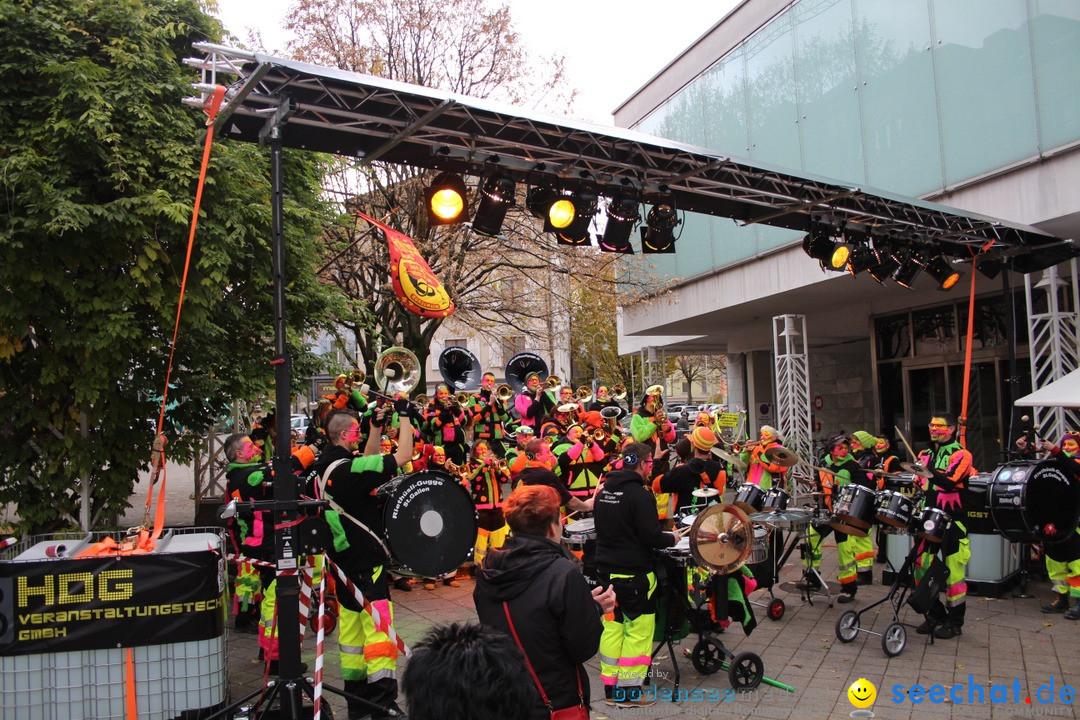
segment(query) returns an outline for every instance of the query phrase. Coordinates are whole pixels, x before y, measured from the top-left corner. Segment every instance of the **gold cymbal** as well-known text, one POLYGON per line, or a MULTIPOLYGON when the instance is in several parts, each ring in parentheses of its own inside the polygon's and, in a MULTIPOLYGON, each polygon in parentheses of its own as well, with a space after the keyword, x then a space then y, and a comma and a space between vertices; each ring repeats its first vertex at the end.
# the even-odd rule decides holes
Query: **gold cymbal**
POLYGON ((711 450, 712 454, 724 461, 733 465, 743 472, 747 471, 747 465, 739 457, 728 452, 718 446, 714 446, 711 450))
POLYGON ((783 447, 777 446, 765 450, 764 455, 771 462, 784 467, 791 467, 801 462, 801 458, 793 451, 783 447))
POLYGON ((934 475, 929 469, 918 463, 904 462, 900 462, 900 467, 907 472, 922 478, 930 478, 934 475))
POLYGON ((699 513, 690 530, 690 541, 691 553, 695 560, 706 567, 722 574, 728 574, 740 568, 749 557, 753 543, 753 527, 747 514, 734 505, 716 504, 699 513))
POLYGON ((816 471, 831 475, 836 475, 840 472, 838 471, 823 467, 813 466, 811 464, 810 468, 816 471))

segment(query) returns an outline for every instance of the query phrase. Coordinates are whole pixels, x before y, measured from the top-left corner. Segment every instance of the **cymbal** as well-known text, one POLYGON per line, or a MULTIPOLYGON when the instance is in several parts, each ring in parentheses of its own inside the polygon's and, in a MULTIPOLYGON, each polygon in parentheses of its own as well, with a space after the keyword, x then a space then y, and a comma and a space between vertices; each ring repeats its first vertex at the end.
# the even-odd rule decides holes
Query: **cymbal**
POLYGON ((714 446, 711 450, 712 454, 722 460, 735 466, 740 470, 745 472, 747 469, 747 465, 738 457, 722 449, 718 446, 714 446))
POLYGON ((801 458, 794 451, 779 446, 766 449, 764 453, 765 457, 771 462, 784 467, 791 467, 801 462, 801 458))
POLYGON ((753 528, 748 516, 740 509, 732 505, 717 504, 711 506, 697 515, 689 533, 691 554, 699 564, 722 574, 734 572, 746 562, 752 549, 754 535, 753 528))
POLYGON ((787 522, 792 523, 805 522, 809 522, 813 516, 813 511, 809 509, 800 509, 794 508, 779 512, 770 511, 755 513, 749 516, 752 521, 760 523, 766 523, 787 522))
POLYGON ((934 475, 929 469, 917 463, 905 462, 900 462, 900 467, 905 471, 922 478, 930 478, 934 475))
POLYGON ((705 498, 714 497, 719 495, 719 490, 714 487, 708 487, 704 488, 696 488, 692 490, 692 495, 696 497, 705 498))
POLYGON ((838 474, 838 471, 833 470, 828 468, 815 466, 811 465, 812 466, 808 466, 813 470, 834 476, 838 474))
POLYGON ((888 472, 883 468, 877 467, 879 468, 874 468, 867 471, 871 474, 878 476, 885 477, 896 477, 899 473, 888 472))

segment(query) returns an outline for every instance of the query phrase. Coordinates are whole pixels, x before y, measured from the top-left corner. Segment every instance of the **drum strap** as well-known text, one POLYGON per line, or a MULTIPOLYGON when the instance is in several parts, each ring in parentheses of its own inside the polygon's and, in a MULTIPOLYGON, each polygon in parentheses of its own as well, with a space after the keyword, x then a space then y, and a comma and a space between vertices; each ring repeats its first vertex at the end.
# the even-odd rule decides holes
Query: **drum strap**
POLYGON ((326 492, 326 485, 330 476, 335 469, 343 463, 350 462, 350 458, 344 458, 331 463, 319 478, 318 485, 318 498, 326 501, 333 510, 349 520, 356 526, 368 534, 381 547, 388 557, 393 557, 389 549, 383 540, 366 525, 349 514, 326 492))

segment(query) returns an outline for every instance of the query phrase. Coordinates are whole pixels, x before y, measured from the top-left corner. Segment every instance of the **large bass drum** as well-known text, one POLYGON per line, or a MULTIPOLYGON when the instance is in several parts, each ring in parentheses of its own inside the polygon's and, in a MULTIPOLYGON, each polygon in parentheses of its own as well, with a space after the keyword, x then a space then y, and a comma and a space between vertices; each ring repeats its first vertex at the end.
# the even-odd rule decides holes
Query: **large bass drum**
POLYGON ((1005 537, 1015 542, 1044 542, 1051 543, 1070 540, 1080 521, 1080 491, 1065 469, 1053 460, 1035 461, 1017 461, 1000 466, 995 472, 989 488, 988 499, 989 512, 995 526, 1005 537))
POLYGON ((387 546, 395 563, 395 571, 426 577, 437 577, 456 569, 468 559, 477 535, 477 514, 471 498, 460 482, 447 473, 437 470, 427 470, 403 476, 382 486, 377 494, 383 499, 383 516, 387 546))

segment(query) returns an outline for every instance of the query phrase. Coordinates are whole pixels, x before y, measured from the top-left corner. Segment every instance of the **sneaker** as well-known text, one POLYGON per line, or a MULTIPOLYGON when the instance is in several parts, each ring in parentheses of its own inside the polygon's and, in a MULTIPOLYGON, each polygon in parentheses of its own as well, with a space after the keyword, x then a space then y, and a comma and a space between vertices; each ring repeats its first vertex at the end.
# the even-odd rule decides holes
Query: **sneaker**
POLYGON ((412 589, 411 585, 408 579, 403 577, 399 577, 401 578, 396 578, 393 582, 393 587, 398 590, 404 592, 410 592, 412 589))
POLYGON ((934 637, 938 639, 950 639, 958 636, 963 633, 960 628, 948 623, 946 623, 937 627, 934 631, 934 637))
POLYGON ((452 578, 443 579, 443 585, 449 587, 457 588, 460 587, 460 583, 456 579, 452 578))
POLYGON ((922 635, 928 635, 931 631, 931 625, 929 621, 925 621, 916 628, 916 633, 922 635))
POLYGON ((434 580, 425 580, 423 583, 423 587, 427 590, 432 591, 434 590, 436 586, 434 580))
POLYGON ((852 603, 856 601, 855 593, 841 592, 837 598, 837 602, 844 604, 852 603))
POLYGON ((1076 599, 1074 603, 1073 607, 1064 613, 1064 618, 1070 620, 1076 620, 1080 619, 1080 599, 1076 599))

